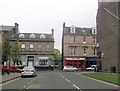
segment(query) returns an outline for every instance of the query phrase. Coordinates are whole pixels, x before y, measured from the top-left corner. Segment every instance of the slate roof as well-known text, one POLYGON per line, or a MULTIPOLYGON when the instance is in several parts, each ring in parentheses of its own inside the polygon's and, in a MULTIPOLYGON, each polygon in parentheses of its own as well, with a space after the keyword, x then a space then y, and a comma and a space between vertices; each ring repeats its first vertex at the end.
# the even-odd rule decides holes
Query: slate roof
POLYGON ((0 31, 9 31, 13 29, 15 27, 13 26, 2 26, 4 25, 0 26, 0 31))
POLYGON ((30 39, 34 40, 37 39, 41 40, 54 41, 54 39, 52 35, 53 34, 44 34, 45 35, 45 39, 40 38, 40 35, 44 35, 42 34, 44 33, 17 33, 13 35, 12 36, 13 39, 18 39, 20 34, 24 34, 24 38, 20 38, 24 40, 25 39, 30 39), (35 38, 30 38, 30 35, 33 34, 35 35, 35 38))
POLYGON ((94 35, 92 32, 92 28, 85 28, 75 27, 75 33, 70 33, 70 27, 65 27, 64 29, 64 33, 63 31, 64 35, 94 35), (84 31, 83 32, 83 30, 84 30, 84 31))

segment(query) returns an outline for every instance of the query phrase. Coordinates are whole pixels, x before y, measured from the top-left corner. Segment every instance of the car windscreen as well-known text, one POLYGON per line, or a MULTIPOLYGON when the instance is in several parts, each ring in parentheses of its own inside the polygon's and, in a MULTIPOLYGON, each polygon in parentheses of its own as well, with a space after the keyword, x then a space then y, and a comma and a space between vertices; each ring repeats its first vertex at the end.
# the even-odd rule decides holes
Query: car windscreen
POLYGON ((32 67, 27 67, 23 68, 23 70, 34 70, 34 68, 32 67))

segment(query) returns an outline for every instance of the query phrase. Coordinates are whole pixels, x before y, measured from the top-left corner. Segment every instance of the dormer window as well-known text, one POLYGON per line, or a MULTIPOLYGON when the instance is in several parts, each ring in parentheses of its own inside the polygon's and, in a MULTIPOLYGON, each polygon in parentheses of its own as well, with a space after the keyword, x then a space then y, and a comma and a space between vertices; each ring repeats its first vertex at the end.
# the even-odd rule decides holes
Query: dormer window
POLYGON ((83 33, 85 33, 85 30, 82 30, 83 33))
POLYGON ((24 34, 20 34, 19 37, 20 38, 24 38, 24 34))
POLYGON ((96 30, 94 26, 92 29, 92 34, 96 34, 96 30))
POLYGON ((31 33, 30 38, 35 38, 35 36, 36 35, 32 34, 31 33))
POLYGON ((72 25, 70 29, 70 33, 75 33, 75 26, 72 25))
POLYGON ((43 34, 41 35, 40 36, 41 39, 45 39, 45 35, 43 34))

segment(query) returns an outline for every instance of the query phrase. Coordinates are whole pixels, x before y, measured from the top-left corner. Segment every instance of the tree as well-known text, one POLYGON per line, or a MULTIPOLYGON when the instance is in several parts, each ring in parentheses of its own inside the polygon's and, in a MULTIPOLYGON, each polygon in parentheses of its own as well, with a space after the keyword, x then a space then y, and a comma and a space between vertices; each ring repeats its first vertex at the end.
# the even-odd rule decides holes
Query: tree
POLYGON ((12 46, 10 38, 7 38, 3 41, 2 46, 2 63, 7 62, 9 59, 10 61, 11 54, 11 50, 12 46))
POLYGON ((21 53, 19 47, 20 49, 19 44, 19 40, 16 41, 11 44, 13 45, 12 48, 12 53, 11 57, 13 61, 13 62, 15 66, 16 61, 18 65, 18 62, 21 60, 19 60, 21 56, 21 53))
POLYGON ((54 49, 55 58, 55 62, 59 62, 61 59, 61 55, 59 49, 54 49))

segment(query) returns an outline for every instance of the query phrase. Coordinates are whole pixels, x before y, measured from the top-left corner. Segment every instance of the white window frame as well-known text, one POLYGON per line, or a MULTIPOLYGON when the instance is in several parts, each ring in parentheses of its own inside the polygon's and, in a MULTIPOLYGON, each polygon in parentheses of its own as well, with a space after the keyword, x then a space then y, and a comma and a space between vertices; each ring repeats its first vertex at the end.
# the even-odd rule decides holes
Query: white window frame
POLYGON ((43 34, 41 35, 40 36, 41 39, 45 39, 47 37, 43 34))
POLYGON ((70 41, 70 43, 75 43, 76 36, 75 38, 75 36, 71 36, 70 41))
POLYGON ((93 50, 95 56, 97 53, 97 49, 95 48, 93 50))
POLYGON ((32 34, 31 33, 30 38, 35 38, 35 36, 36 35, 32 34))
POLYGON ((24 38, 25 37, 24 34, 19 34, 19 38, 24 38))
POLYGON ((70 55, 75 55, 76 53, 76 52, 75 48, 70 48, 70 55))
POLYGON ((31 43, 29 46, 30 49, 33 49, 34 47, 33 43, 32 45, 31 43))
POLYGON ((70 33, 75 33, 75 26, 72 25, 70 28, 70 33))
POLYGON ((21 48, 24 49, 25 49, 26 44, 25 46, 25 44, 21 44, 21 48))

